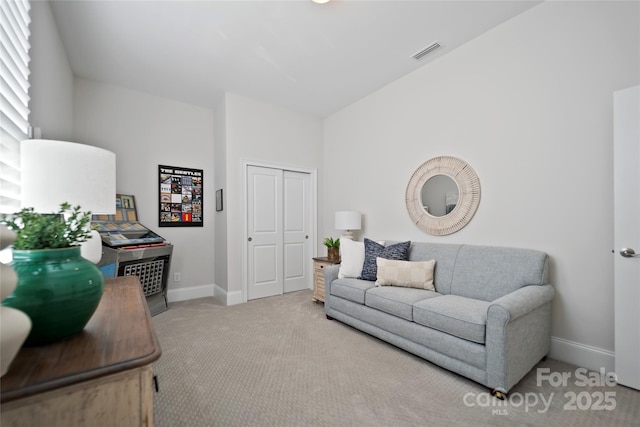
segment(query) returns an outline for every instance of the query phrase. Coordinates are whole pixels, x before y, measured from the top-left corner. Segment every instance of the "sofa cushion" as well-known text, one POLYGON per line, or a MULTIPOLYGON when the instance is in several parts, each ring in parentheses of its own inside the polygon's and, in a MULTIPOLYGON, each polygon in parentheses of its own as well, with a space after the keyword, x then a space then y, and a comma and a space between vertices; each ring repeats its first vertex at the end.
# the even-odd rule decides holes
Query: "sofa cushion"
POLYGON ((331 295, 337 296, 360 304, 365 304, 365 293, 367 290, 375 287, 374 282, 351 278, 344 278, 342 279, 337 279, 332 282, 330 290, 331 295))
POLYGON ((379 257, 377 259, 377 279, 375 283, 376 286, 394 286, 424 289, 434 291, 433 278, 435 260, 425 261, 418 261, 414 262, 397 260, 389 260, 379 257))
POLYGON ((367 290, 365 297, 365 305, 402 318, 413 322, 413 304, 419 301, 440 296, 438 293, 422 289, 390 287, 389 285, 382 287, 375 287, 367 290))
POLYGON ((365 258, 361 274, 359 278, 365 280, 375 281, 377 277, 377 267, 376 260, 378 256, 386 259, 399 260, 407 260, 408 252, 410 245, 409 241, 394 244, 387 246, 382 245, 365 237, 364 241, 365 251, 365 258))
MULTIPOLYGON (((365 251, 364 242, 359 242, 348 239, 341 238, 340 243, 341 261, 338 274, 338 278, 357 278, 361 275, 365 257, 365 251)), ((384 241, 378 241, 378 243, 384 245, 384 241)))
POLYGON ((479 343, 485 343, 485 333, 487 317, 487 311, 490 304, 489 302, 467 298, 455 295, 444 295, 437 298, 423 300, 415 303, 413 307, 413 322, 436 329, 441 331, 461 338, 479 343))

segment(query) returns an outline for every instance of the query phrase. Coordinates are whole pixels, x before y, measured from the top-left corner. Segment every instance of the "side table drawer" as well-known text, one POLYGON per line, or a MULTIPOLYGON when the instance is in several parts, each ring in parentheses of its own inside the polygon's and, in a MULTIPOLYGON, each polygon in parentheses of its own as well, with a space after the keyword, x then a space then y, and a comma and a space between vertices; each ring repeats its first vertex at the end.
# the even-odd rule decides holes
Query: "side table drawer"
POLYGON ((153 374, 151 364, 100 378, 80 383, 2 404, 1 425, 14 426, 39 426, 62 427, 88 425, 97 427, 138 426, 153 426, 153 397, 152 380, 153 374))

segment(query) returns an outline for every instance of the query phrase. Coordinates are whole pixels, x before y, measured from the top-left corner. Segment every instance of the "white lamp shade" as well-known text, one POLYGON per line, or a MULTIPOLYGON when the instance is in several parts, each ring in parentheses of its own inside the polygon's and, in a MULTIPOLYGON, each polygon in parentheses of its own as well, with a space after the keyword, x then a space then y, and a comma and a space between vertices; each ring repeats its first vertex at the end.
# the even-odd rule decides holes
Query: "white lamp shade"
POLYGON ((64 201, 74 206, 80 205, 82 211, 90 211, 94 214, 115 214, 116 178, 116 159, 114 153, 100 148, 82 144, 62 141, 33 139, 21 142, 21 173, 22 207, 33 207, 36 212, 43 213, 57 212, 64 201))
POLYGON ((337 211, 335 214, 335 230, 361 230, 361 216, 360 212, 354 211, 337 211))

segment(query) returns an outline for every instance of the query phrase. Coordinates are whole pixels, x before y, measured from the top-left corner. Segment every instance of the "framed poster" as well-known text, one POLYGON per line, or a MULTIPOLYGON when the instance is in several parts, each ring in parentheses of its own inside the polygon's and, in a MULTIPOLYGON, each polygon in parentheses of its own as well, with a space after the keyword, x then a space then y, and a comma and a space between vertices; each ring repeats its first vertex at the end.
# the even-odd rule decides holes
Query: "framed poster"
POLYGON ((159 227, 203 227, 203 170, 161 165, 158 166, 159 177, 159 227))

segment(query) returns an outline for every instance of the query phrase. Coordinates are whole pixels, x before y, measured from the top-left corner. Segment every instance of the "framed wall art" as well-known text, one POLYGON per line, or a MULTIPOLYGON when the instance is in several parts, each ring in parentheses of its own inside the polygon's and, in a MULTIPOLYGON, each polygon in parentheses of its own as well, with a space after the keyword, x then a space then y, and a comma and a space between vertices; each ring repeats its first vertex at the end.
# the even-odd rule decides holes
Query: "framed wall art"
POLYGON ((220 189, 216 191, 216 211, 218 212, 223 210, 223 191, 224 190, 220 189))
POLYGON ((159 227, 203 227, 203 170, 162 165, 158 165, 159 179, 159 227))

